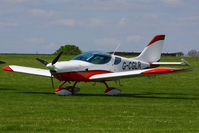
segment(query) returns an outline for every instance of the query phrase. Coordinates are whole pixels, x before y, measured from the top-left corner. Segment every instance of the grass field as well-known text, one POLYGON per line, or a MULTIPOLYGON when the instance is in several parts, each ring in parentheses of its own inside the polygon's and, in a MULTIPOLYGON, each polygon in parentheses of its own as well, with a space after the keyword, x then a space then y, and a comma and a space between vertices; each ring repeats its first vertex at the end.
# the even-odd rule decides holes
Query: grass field
MULTIPOLYGON (((93 83, 80 83, 76 85, 82 89, 78 94, 71 96, 58 96, 53 94, 50 78, 31 75, 0 70, 0 133, 14 133, 18 132, 22 133, 33 132, 37 133, 52 132, 61 133, 59 132, 80 133, 97 132, 132 133, 132 132, 139 133, 154 133, 169 132, 186 133, 199 132, 199 58, 186 58, 185 59, 193 66, 194 70, 189 72, 158 75, 155 77, 142 77, 123 79, 121 80, 122 86, 120 86, 114 82, 110 82, 109 84, 122 90, 122 95, 118 96, 104 96, 105 85, 98 83, 93 87, 93 83)), ((26 55, 4 54, 0 54, 0 60, 3 60, 7 62, 6 64, 0 64, 0 68, 9 64, 45 68, 42 64, 35 60, 34 57, 37 56, 50 62, 56 56, 52 55, 26 55)), ((180 58, 174 57, 163 57, 160 61, 180 61, 180 58)), ((60 60, 68 60, 73 57, 62 56, 60 60)), ((60 84, 57 80, 56 82, 56 87, 60 84)))

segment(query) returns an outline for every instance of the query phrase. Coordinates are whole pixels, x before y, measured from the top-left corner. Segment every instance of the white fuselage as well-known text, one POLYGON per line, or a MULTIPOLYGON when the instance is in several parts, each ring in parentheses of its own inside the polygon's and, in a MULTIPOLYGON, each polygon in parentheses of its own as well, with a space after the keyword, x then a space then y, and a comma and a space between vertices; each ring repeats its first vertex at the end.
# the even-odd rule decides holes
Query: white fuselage
MULTIPOLYGON (((53 70, 54 70, 58 73, 73 72, 87 71, 98 70, 102 70, 112 72, 120 72, 127 71, 138 70, 148 68, 150 67, 150 64, 142 61, 137 60, 133 58, 126 58, 114 55, 111 55, 111 59, 108 63, 104 64, 95 64, 88 62, 79 60, 75 60, 65 61, 58 62, 54 65, 53 70), (116 59, 121 59, 121 60, 117 62, 116 59)), ((50 66, 49 69, 51 69, 50 66)))

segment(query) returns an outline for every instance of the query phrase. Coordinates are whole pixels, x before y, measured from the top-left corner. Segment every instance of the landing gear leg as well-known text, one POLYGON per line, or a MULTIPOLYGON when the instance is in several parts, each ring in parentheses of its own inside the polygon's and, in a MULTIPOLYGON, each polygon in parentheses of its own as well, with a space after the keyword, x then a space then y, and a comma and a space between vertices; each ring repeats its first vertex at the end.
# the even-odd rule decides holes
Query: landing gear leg
POLYGON ((74 94, 75 90, 75 87, 77 83, 77 81, 73 84, 72 88, 72 92, 71 90, 72 94, 74 94))
POLYGON ((113 96, 121 94, 121 90, 116 88, 112 88, 108 87, 108 84, 104 81, 103 83, 105 84, 106 88, 105 92, 104 90, 106 96, 107 95, 113 96))
POLYGON ((61 84, 55 91, 56 92, 61 90, 62 88, 63 90, 62 86, 68 81, 63 81, 65 82, 61 84))

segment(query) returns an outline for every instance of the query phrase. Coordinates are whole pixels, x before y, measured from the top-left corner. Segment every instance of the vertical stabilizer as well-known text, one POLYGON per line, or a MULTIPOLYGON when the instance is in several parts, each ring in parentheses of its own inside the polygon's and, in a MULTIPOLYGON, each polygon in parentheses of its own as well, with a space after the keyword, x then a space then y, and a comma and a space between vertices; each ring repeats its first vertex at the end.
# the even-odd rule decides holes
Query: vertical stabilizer
POLYGON ((162 52, 163 44, 165 37, 165 35, 156 35, 149 43, 144 49, 138 57, 136 57, 136 59, 146 62, 156 62, 160 60, 161 52, 162 52))

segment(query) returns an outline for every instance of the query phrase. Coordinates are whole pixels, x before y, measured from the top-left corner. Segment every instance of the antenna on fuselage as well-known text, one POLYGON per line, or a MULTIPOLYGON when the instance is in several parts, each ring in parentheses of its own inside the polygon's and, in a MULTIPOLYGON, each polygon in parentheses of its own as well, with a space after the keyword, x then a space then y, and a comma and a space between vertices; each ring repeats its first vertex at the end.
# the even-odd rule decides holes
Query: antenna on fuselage
POLYGON ((115 54, 116 50, 120 47, 120 43, 119 43, 116 48, 112 54, 113 56, 115 54))

